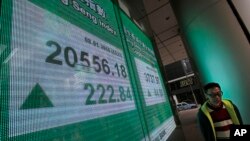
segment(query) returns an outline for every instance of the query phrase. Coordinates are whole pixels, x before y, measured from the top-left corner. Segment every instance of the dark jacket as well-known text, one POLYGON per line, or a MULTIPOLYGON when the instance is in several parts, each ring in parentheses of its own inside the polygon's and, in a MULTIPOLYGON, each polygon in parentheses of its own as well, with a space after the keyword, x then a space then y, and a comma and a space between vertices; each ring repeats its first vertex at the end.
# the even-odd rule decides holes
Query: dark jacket
MULTIPOLYGON (((202 133, 206 141, 216 141, 215 133, 215 129, 214 128, 212 119, 207 109, 207 100, 201 107, 199 110, 197 115, 198 123, 200 127, 202 133)), ((235 125, 243 124, 242 119, 239 112, 238 108, 229 100, 222 100, 222 101, 226 108, 232 120, 235 125)))

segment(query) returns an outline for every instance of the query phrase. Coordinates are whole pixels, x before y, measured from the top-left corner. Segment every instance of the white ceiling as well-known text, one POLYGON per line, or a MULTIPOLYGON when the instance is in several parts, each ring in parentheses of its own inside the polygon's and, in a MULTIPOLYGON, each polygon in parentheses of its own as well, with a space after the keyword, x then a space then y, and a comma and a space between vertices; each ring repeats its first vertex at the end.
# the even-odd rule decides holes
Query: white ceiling
POLYGON ((145 28, 147 33, 154 38, 160 53, 161 58, 163 65, 171 64, 171 63, 187 58, 187 54, 179 32, 179 27, 175 16, 172 8, 170 4, 169 0, 124 0, 128 5, 130 14, 133 19, 137 21, 142 27, 143 28, 145 28))

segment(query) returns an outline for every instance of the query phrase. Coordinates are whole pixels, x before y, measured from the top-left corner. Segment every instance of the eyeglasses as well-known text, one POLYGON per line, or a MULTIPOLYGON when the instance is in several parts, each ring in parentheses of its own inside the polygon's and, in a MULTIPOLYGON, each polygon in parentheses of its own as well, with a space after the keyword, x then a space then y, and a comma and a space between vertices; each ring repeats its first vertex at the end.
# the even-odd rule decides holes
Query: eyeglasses
POLYGON ((215 98, 217 96, 221 97, 223 94, 223 93, 224 92, 220 91, 216 93, 206 94, 209 96, 213 98, 215 98))

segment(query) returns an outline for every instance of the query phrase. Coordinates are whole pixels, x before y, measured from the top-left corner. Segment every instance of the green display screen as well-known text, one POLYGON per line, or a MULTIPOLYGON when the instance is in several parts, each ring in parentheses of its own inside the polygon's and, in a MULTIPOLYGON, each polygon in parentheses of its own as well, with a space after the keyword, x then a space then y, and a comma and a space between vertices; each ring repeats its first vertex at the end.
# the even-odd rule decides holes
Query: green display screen
POLYGON ((1 47, 0 54, 1 68, 0 72, 1 80, 1 89, 0 101, 1 107, 0 124, 0 140, 32 141, 91 140, 130 140, 165 139, 175 126, 158 65, 156 61, 150 40, 128 19, 124 22, 124 34, 123 36, 116 17, 120 14, 114 9, 115 5, 109 0, 52 0, 48 1, 32 0, 23 1, 15 0, 2 0, 1 9, 1 47), (132 51, 126 52, 131 47, 129 40, 134 42, 134 38, 129 39, 128 33, 136 33, 139 41, 139 46, 147 56, 140 56, 132 51), (137 82, 132 77, 136 71, 137 82), (123 44, 125 35, 127 44, 123 44))
POLYGON ((124 12, 120 12, 121 17, 123 25, 123 29, 127 46, 126 46, 129 51, 131 60, 132 60, 131 66, 135 71, 139 94, 143 103, 142 106, 149 134, 150 140, 166 140, 172 132, 176 126, 173 117, 169 101, 167 97, 166 91, 162 77, 160 73, 159 66, 156 59, 151 40, 143 33, 137 25, 132 22, 124 12))

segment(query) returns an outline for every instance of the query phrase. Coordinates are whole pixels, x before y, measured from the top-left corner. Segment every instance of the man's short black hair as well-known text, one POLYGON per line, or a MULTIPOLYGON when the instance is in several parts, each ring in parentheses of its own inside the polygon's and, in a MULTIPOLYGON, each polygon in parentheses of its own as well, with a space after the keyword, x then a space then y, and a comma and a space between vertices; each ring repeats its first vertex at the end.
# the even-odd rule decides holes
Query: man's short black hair
POLYGON ((214 82, 209 82, 211 83, 207 83, 204 87, 205 92, 207 92, 207 90, 211 88, 218 87, 220 90, 221 88, 219 84, 214 82))

